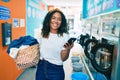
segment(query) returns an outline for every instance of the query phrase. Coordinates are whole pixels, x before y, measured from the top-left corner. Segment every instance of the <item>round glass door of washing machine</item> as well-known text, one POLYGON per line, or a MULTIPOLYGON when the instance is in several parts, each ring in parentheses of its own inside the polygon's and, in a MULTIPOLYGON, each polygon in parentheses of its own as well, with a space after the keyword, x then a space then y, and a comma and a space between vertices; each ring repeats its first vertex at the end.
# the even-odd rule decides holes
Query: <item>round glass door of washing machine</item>
POLYGON ((113 50, 114 46, 112 45, 99 43, 96 45, 95 45, 91 51, 91 52, 94 56, 94 57, 91 61, 92 64, 95 69, 101 73, 105 74, 106 75, 110 75, 111 74, 112 64, 112 60, 113 50))
POLYGON ((85 43, 85 50, 84 48, 85 55, 86 55, 88 59, 92 60, 93 59, 93 55, 91 53, 92 48, 98 43, 98 40, 94 39, 88 39, 85 43))

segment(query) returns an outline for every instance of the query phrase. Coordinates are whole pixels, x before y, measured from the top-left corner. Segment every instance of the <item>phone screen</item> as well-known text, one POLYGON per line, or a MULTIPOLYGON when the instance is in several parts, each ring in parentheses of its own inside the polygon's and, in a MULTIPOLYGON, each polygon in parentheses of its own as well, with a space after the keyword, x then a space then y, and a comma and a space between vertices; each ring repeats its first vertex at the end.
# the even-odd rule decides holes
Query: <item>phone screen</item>
POLYGON ((68 41, 69 44, 71 44, 77 39, 75 38, 70 38, 68 41))

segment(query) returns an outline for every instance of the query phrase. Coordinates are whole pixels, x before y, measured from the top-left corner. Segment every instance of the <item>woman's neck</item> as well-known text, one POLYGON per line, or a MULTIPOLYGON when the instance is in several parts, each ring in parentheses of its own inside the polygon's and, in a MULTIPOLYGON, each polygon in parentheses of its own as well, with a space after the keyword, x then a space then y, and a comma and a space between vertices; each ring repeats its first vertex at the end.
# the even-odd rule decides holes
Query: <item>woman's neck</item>
POLYGON ((51 30, 50 32, 54 34, 57 34, 57 30, 51 30))

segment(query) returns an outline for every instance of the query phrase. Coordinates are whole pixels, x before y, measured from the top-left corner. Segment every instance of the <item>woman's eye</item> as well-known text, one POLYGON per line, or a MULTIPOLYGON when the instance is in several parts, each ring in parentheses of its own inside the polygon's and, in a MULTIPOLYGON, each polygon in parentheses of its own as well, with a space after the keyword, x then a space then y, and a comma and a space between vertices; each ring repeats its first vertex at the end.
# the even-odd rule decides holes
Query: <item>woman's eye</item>
POLYGON ((61 21, 61 18, 57 18, 53 16, 52 19, 56 19, 57 21, 61 21))

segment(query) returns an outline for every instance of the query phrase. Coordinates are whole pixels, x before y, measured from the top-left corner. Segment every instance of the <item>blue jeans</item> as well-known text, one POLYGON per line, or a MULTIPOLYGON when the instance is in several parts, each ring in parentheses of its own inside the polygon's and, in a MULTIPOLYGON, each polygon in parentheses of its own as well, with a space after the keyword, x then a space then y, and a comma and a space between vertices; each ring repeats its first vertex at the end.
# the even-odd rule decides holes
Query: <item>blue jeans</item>
POLYGON ((57 65, 50 63, 49 62, 45 60, 41 60, 38 64, 36 74, 36 80, 64 80, 65 75, 64 72, 63 65, 57 65))

